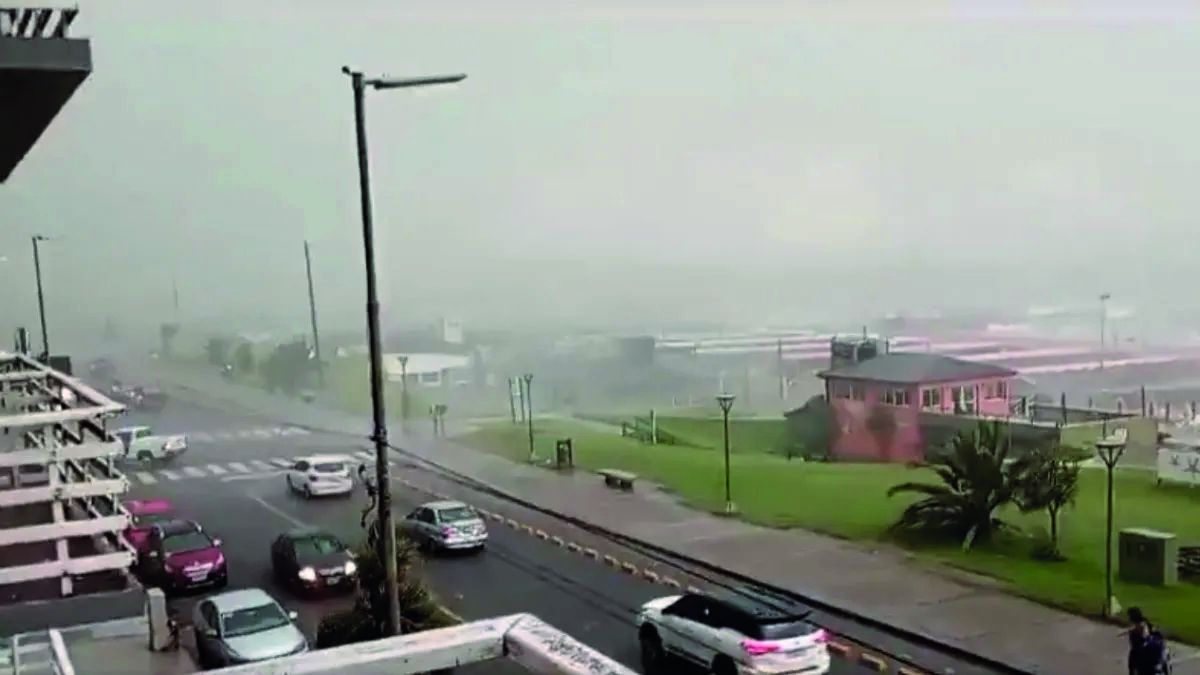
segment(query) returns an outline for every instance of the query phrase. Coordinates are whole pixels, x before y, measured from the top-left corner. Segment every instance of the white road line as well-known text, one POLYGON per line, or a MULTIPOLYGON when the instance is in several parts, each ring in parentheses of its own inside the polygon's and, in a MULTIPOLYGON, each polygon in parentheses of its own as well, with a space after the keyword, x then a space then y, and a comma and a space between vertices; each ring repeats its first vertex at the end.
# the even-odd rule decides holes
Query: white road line
POLYGON ((289 468, 292 464, 292 462, 286 459, 282 458, 274 458, 270 461, 281 468, 289 468))
POLYGON ((219 432, 213 435, 214 440, 219 440, 223 441, 226 440, 230 440, 236 437, 236 433, 226 432, 219 432))
POLYGON ((206 467, 211 474, 216 475, 223 475, 227 473, 226 469, 216 464, 211 464, 206 467))
POLYGON ((158 471, 162 477, 168 480, 173 481, 177 481, 181 479, 181 476, 171 471, 165 470, 158 471))
POLYGON ((157 483, 157 479, 149 472, 137 472, 136 476, 143 484, 150 485, 157 483))
POLYGON ((272 465, 264 461, 260 460, 252 460, 249 464, 254 468, 258 470, 265 471, 273 471, 276 469, 272 465))
POLYGON ((249 473, 249 468, 245 464, 238 462, 231 462, 229 465, 230 469, 236 472, 243 473, 249 473))
POLYGON ((289 514, 281 509, 270 504, 260 497, 255 496, 251 498, 262 506, 276 515, 295 526, 301 528, 305 528, 309 527, 308 523, 302 521, 289 514))
POLYGON ((255 435, 256 430, 250 429, 247 429, 236 432, 236 436, 239 438, 249 438, 255 435))
POLYGON ((271 431, 266 429, 256 429, 251 431, 254 437, 264 439, 270 438, 272 435, 271 431))
POLYGON ((184 467, 183 471, 187 476, 197 478, 205 477, 206 476, 205 472, 201 469, 197 467, 188 466, 190 467, 184 467))
POLYGON ((307 429, 305 429, 298 427, 286 427, 281 431, 281 435, 306 435, 310 433, 307 429))
POLYGON ((201 433, 187 434, 187 435, 191 441, 203 443, 209 443, 214 441, 213 437, 210 433, 204 432, 199 432, 201 433))

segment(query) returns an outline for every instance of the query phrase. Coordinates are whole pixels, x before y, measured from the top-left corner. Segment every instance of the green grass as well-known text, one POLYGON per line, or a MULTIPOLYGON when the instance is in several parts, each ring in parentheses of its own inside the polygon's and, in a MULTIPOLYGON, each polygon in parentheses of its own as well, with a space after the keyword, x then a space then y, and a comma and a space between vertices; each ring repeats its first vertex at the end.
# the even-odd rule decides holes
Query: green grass
MULTIPOLYGON (((785 439, 785 421, 781 419, 764 419, 745 418, 730 420, 730 444, 731 452, 744 452, 777 453, 782 452, 785 439)), ((658 418, 658 426, 696 446, 716 449, 723 447, 723 420, 718 418, 680 417, 671 416, 658 418)))
MULTIPOLYGON (((886 496, 887 488, 901 481, 934 479, 930 472, 898 465, 806 463, 760 452, 741 452, 731 456, 732 496, 744 520, 775 527, 798 527, 856 540, 887 540, 886 530, 912 498, 886 496)), ((903 544, 924 560, 949 565, 991 577, 1014 592, 1042 602, 1088 615, 1098 613, 1103 594, 1105 508, 1103 471, 1087 469, 1082 473, 1078 501, 1060 520, 1061 546, 1066 562, 1044 562, 1031 558, 1033 534, 1047 529, 1044 514, 1021 514, 1012 509, 1001 515, 1020 530, 964 553, 955 542, 933 545, 903 544)), ((540 458, 552 457, 555 439, 573 437, 577 466, 587 469, 612 468, 627 470, 660 483, 697 508, 717 512, 723 508, 723 459, 720 452, 704 448, 648 445, 560 420, 536 422, 535 445, 540 458)), ((1115 528, 1144 527, 1174 532, 1183 545, 1200 544, 1200 490, 1155 485, 1152 472, 1124 471, 1117 473, 1115 528)), ((1116 581, 1116 595, 1124 606, 1140 605, 1173 636, 1195 643, 1200 642, 1200 586, 1186 582, 1166 589, 1116 581)), ((459 439, 463 442, 521 462, 528 456, 527 430, 522 426, 490 425, 459 439)), ((704 423, 687 429, 711 439, 711 431, 704 423)))

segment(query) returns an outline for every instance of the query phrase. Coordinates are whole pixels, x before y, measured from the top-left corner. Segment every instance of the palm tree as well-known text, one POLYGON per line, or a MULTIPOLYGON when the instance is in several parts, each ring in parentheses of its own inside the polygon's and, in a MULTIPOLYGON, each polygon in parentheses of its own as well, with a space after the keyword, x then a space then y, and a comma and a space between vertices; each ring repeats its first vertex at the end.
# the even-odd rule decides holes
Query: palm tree
POLYGON ((912 530, 952 536, 961 540, 963 550, 969 550, 976 541, 987 541, 995 530, 1007 526, 994 515, 999 508, 1013 501, 1021 470, 1021 463, 1006 461, 1011 447, 1011 438, 1001 438, 999 423, 980 423, 974 431, 960 431, 953 438, 944 452, 919 465, 935 472, 943 484, 908 482, 891 487, 887 494, 915 493, 925 497, 907 506, 892 529, 912 530))

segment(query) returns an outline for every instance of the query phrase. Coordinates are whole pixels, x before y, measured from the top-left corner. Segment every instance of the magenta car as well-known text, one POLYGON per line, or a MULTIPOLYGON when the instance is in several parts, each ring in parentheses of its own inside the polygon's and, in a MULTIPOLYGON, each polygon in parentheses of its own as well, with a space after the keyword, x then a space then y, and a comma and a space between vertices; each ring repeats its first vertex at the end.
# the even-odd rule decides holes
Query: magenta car
POLYGON ((145 552, 151 531, 156 524, 168 522, 174 519, 175 508, 172 502, 166 499, 157 498, 144 500, 130 500, 122 503, 131 516, 131 523, 124 533, 126 539, 139 555, 145 552))
POLYGON ((209 537, 197 523, 185 520, 173 520, 154 525, 148 538, 145 551, 142 556, 141 568, 144 582, 171 591, 179 591, 202 587, 224 588, 228 583, 227 564, 221 548, 221 540, 209 537))

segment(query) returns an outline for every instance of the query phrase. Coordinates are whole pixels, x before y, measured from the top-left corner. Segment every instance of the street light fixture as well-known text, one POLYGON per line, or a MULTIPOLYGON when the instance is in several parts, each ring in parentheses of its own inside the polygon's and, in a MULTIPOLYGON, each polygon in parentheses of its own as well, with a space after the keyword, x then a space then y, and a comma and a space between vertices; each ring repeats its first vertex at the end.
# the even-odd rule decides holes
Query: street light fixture
POLYGON ((721 408, 723 415, 724 445, 725 495, 725 513, 729 515, 734 513, 734 506, 731 496, 730 469, 730 450, 729 417, 730 411, 736 398, 733 394, 723 393, 715 397, 721 408))
POLYGON ((48 342, 48 336, 40 262, 39 242, 50 241, 50 238, 43 235, 33 235, 31 238, 33 248, 38 304, 41 330, 43 339, 43 347, 42 362, 48 362, 50 352, 48 342))
POLYGON ((1104 366, 1106 321, 1107 317, 1107 302, 1111 297, 1110 293, 1104 292, 1099 297, 1101 307, 1100 324, 1100 344, 1099 369, 1103 372, 1104 366))
POLYGON ((1101 613, 1106 617, 1114 616, 1121 610, 1113 593, 1112 551, 1114 488, 1114 470, 1126 447, 1127 438, 1125 429, 1118 429, 1113 435, 1095 442, 1098 457, 1106 467, 1107 475, 1106 507, 1105 598, 1101 613))
POLYGON ((401 386, 401 421, 402 425, 406 424, 409 414, 409 404, 407 371, 408 355, 400 355, 398 358, 402 373, 401 386))
POLYGON ((377 519, 379 538, 379 554, 385 569, 385 602, 386 610, 385 631, 387 635, 397 635, 401 631, 395 534, 391 509, 390 470, 387 457, 388 445, 383 389, 382 358, 373 240, 373 227, 364 103, 364 88, 383 89, 408 88, 460 82, 467 76, 459 75, 398 79, 379 78, 365 79, 362 73, 343 66, 342 72, 351 78, 354 104, 365 261, 367 303, 366 307, 369 345, 373 424, 372 439, 375 445, 376 461, 376 479, 378 488, 377 519))
POLYGON ((533 412, 533 408, 531 394, 531 386, 533 375, 529 373, 522 376, 525 387, 525 400, 527 407, 528 437, 529 445, 529 460, 532 464, 536 459, 534 447, 533 412))

